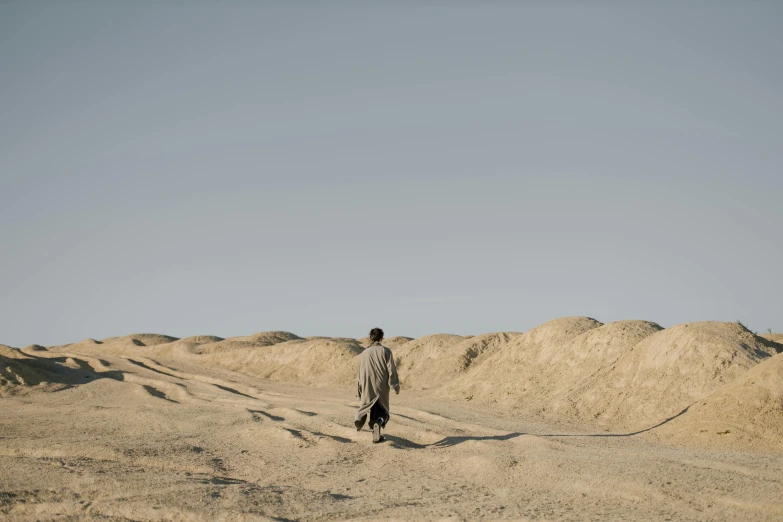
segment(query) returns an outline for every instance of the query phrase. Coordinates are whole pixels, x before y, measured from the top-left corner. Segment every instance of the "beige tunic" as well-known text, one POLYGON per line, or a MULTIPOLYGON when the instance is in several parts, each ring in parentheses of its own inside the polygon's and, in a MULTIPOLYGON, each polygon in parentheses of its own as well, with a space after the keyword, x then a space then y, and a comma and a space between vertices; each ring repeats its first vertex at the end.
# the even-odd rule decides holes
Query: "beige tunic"
POLYGON ((399 381, 396 368, 391 350, 380 343, 376 343, 366 349, 360 356, 360 365, 358 381, 358 391, 361 403, 355 417, 355 422, 358 429, 363 426, 372 407, 378 401, 390 414, 389 399, 389 393, 391 388, 399 390, 399 381))

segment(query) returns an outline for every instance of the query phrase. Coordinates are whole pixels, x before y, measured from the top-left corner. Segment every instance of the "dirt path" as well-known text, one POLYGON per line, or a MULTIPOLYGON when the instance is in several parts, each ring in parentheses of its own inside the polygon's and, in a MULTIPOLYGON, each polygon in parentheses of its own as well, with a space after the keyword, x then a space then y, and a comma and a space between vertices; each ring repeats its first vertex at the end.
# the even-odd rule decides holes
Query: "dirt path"
POLYGON ((39 355, 67 369, 70 382, 85 382, 54 393, 34 393, 0 400, 0 517, 12 520, 66 519, 155 520, 166 518, 207 520, 440 519, 488 519, 629 520, 783 520, 783 454, 705 451, 661 446, 642 435, 591 433, 577 427, 557 428, 506 412, 489 411, 478 405, 435 400, 422 393, 404 393, 392 399, 393 416, 384 443, 372 445, 370 431, 357 432, 352 424, 355 401, 349 390, 310 388, 270 382, 258 382, 240 374, 188 366, 179 361, 147 358, 48 353, 39 355))

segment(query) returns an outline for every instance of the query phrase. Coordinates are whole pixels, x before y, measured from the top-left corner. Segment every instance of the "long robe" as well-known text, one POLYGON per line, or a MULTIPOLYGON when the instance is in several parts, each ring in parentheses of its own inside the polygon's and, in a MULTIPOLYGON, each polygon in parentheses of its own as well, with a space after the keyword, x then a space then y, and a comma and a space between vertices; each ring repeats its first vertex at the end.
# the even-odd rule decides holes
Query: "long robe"
POLYGON ((391 350, 380 343, 376 343, 366 349, 360 356, 360 364, 358 382, 358 393, 361 403, 355 417, 355 424, 358 430, 362 428, 373 406, 377 402, 386 412, 384 427, 390 415, 389 392, 393 387, 398 392, 400 386, 396 368, 391 350))

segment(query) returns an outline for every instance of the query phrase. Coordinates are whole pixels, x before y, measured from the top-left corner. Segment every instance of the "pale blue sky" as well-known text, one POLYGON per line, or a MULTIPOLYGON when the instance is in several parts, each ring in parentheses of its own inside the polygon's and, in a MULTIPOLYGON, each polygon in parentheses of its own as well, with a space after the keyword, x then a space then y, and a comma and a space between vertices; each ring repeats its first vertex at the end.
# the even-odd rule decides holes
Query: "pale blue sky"
POLYGON ((644 318, 668 326, 687 321, 740 319, 754 330, 783 330, 783 2, 192 2, 0 2, 0 344, 54 344, 145 331, 177 335, 210 334, 229 336, 281 328, 302 335, 362 336, 375 325, 391 335, 472 334, 503 330, 524 331, 554 317, 585 314, 603 321, 644 318))

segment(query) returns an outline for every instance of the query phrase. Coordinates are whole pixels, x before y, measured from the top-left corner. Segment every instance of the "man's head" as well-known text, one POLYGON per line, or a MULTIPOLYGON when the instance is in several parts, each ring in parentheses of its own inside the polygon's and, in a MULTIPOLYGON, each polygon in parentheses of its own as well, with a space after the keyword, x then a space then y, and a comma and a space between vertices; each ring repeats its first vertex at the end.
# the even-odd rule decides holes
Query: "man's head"
POLYGON ((373 328, 370 332, 369 336, 372 343, 373 342, 374 343, 382 341, 384 337, 384 333, 382 329, 378 328, 373 328))

